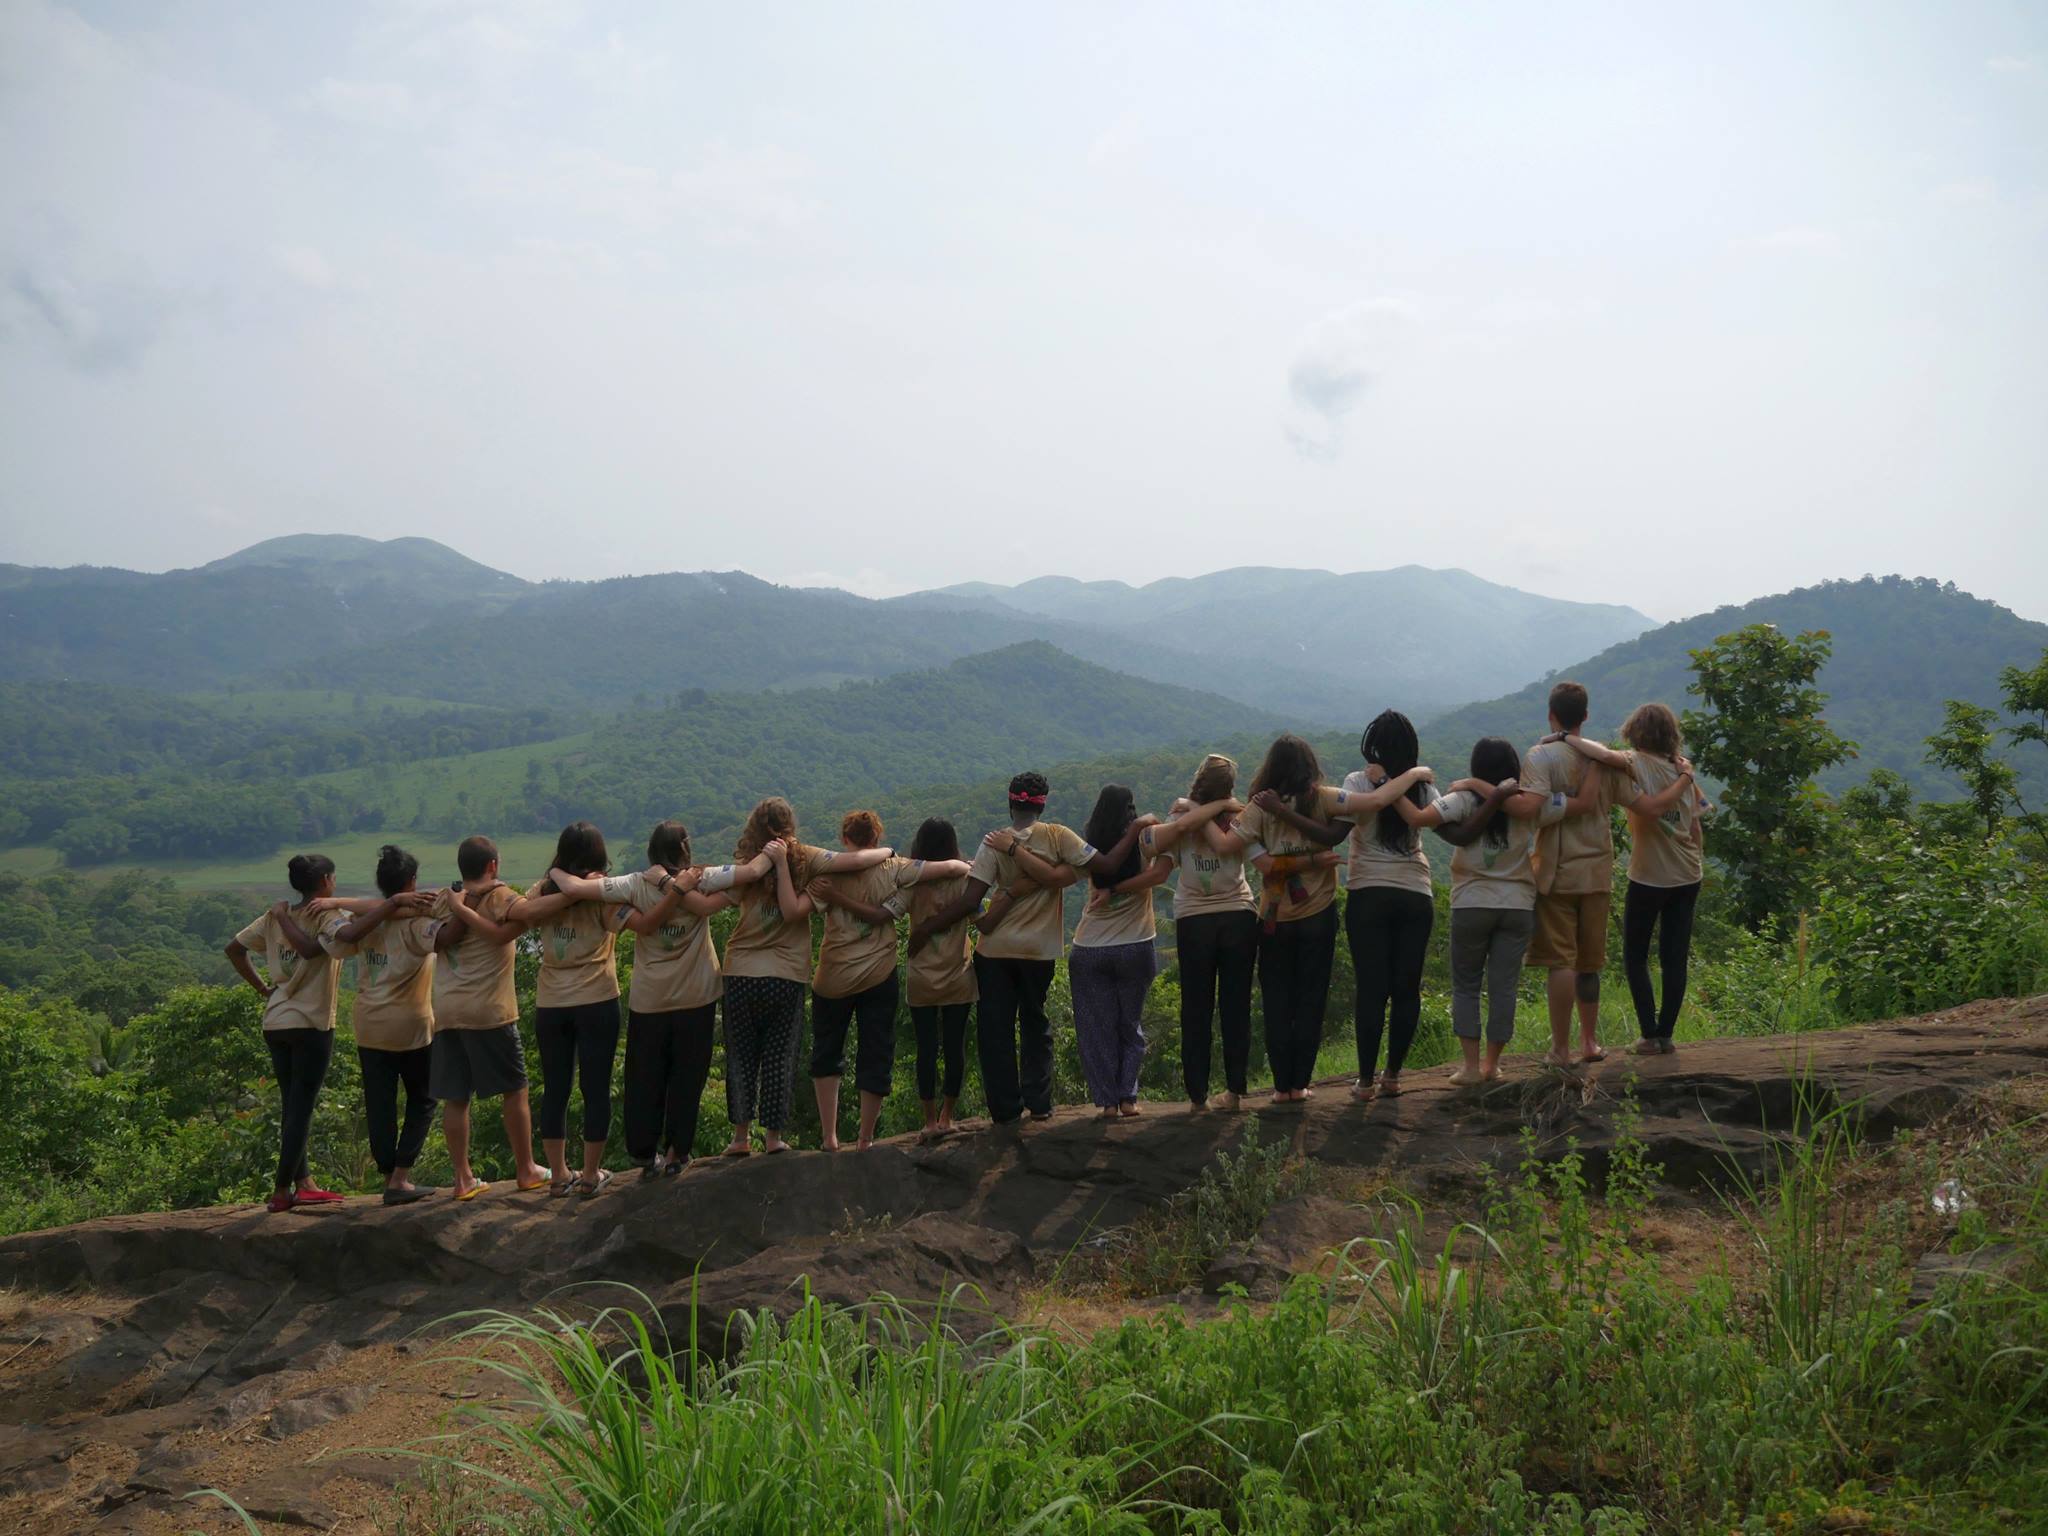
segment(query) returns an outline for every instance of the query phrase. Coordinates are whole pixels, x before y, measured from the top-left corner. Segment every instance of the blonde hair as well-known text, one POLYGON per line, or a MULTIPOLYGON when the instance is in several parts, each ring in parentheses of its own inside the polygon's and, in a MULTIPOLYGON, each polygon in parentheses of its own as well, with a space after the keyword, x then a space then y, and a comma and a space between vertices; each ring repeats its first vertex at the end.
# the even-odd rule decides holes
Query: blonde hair
POLYGON ((1205 757, 1193 779, 1187 798, 1197 804, 1206 804, 1229 796, 1235 785, 1238 767, 1234 760, 1221 754, 1211 753, 1205 757))
MULTIPOLYGON (((757 856, 770 841, 779 840, 785 842, 794 858, 798 827, 793 808, 784 798, 771 796, 760 801, 749 814, 735 847, 734 863, 745 863, 757 856)), ((774 892, 775 881, 763 880, 742 891, 742 899, 760 900, 774 892)))
POLYGON ((1623 738, 1637 750, 1668 758, 1677 757, 1682 741, 1679 723, 1673 711, 1663 703, 1648 703, 1639 706, 1629 715, 1622 728, 1623 738))

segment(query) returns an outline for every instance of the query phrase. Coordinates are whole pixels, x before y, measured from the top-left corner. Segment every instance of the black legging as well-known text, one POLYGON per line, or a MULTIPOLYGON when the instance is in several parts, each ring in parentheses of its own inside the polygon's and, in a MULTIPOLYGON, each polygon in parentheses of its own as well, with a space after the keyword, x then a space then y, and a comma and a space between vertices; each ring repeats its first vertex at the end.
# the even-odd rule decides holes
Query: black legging
POLYGON ((1367 886, 1347 892, 1345 924, 1356 978, 1355 1033, 1360 1081, 1371 1081, 1376 1071, 1383 1030, 1387 1038, 1386 1072, 1400 1074, 1419 1022, 1422 980, 1435 911, 1433 898, 1419 892, 1383 886, 1367 886))
POLYGON ((916 1038, 916 1084, 920 1100, 957 1099, 962 1087, 966 1063, 965 1030, 975 1004, 966 1002, 937 1005, 912 1005, 909 1010, 916 1038), (941 1093, 940 1055, 943 1055, 943 1088, 941 1093))
POLYGON ((1699 882, 1677 887, 1650 887, 1631 880, 1627 887, 1624 912, 1624 959, 1625 971, 1641 1034, 1644 1039, 1671 1039, 1686 990, 1689 953, 1699 882), (1653 929, 1657 933, 1663 997, 1660 1004, 1652 988, 1648 960, 1653 929))
POLYGON ((1322 1039, 1337 927, 1337 915, 1334 905, 1306 918, 1278 922, 1272 930, 1260 933, 1258 967, 1268 1053, 1277 1092, 1304 1089, 1312 1081, 1322 1039))
POLYGON ((387 1178, 395 1169, 414 1167, 431 1126, 434 1101, 429 1095, 431 1045, 409 1050, 391 1050, 358 1046, 358 1056, 362 1080, 367 1135, 375 1164, 387 1178), (404 1088, 405 1106, 402 1126, 396 1109, 400 1085, 404 1088))
POLYGON ((618 1042, 620 1013, 618 998, 569 1007, 536 1008, 535 1029, 542 1062, 543 1087, 537 1127, 543 1140, 566 1140, 568 1103, 573 1079, 580 1078, 583 1102, 583 1141, 600 1143, 608 1139, 611 1121, 611 1075, 618 1042))
POLYGON ((1246 1094, 1250 1036, 1251 1000, 1259 937, 1258 915, 1251 908, 1192 914, 1175 921, 1175 939, 1181 984, 1181 1038, 1184 1086, 1191 1104, 1204 1104, 1209 1096, 1212 1056, 1212 1018, 1220 1014, 1225 1083, 1230 1093, 1246 1094))
POLYGON ((281 1098, 280 1152, 274 1187, 280 1190, 309 1179, 307 1152, 314 1110, 332 1057, 333 1031, 309 1028, 264 1031, 281 1098))
POLYGON ((629 1155, 637 1162, 648 1162, 664 1149, 687 1159, 692 1154, 701 1100, 714 1050, 716 1003, 708 1003, 696 1008, 655 1013, 630 1012, 628 1016, 623 1096, 624 1135, 629 1155))

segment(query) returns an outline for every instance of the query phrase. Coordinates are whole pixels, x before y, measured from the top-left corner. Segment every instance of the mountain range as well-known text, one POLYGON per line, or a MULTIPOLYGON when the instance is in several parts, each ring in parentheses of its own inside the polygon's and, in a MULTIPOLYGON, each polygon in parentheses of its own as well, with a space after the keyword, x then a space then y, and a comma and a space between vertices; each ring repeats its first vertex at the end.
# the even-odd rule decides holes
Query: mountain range
POLYGON ((74 680, 197 691, 237 684, 353 689, 512 707, 614 708, 663 700, 680 689, 784 689, 887 676, 1026 641, 1047 641, 1080 658, 1154 682, 1193 685, 1310 723, 1343 723, 1390 703, 1423 715, 1497 693, 1649 627, 1633 609, 1536 597, 1456 571, 1333 572, 1246 568, 1136 587, 1048 578, 1012 588, 970 586, 873 601, 835 590, 781 587, 740 572, 702 572, 535 584, 489 568, 429 540, 300 535, 271 540, 205 566, 155 575, 104 568, 0 567, 0 681, 74 680))

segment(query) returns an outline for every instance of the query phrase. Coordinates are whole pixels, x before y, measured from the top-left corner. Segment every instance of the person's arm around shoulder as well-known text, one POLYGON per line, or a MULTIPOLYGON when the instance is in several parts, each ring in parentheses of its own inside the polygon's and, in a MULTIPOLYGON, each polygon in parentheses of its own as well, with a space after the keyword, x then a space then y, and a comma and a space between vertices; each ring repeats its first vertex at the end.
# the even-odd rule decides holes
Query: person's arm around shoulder
POLYGON ((820 876, 810 880, 806 886, 806 893, 816 908, 837 907, 873 927, 893 926, 895 915, 882 906, 862 899, 833 878, 820 876))
POLYGON ((347 946, 358 944, 378 927, 387 922, 425 914, 435 903, 434 892, 406 892, 378 901, 335 930, 331 936, 332 942, 347 946))
POLYGON ((921 921, 912 921, 907 941, 907 951, 912 954, 919 952, 934 934, 944 931, 976 912, 990 886, 981 876, 971 872, 975 866, 971 866, 962 891, 921 921))
POLYGON ((1170 817, 1155 824, 1150 830, 1150 844, 1156 853, 1164 854, 1186 836, 1213 826, 1219 816, 1239 814, 1243 808, 1233 797, 1175 810, 1170 817))
POLYGON ((519 914, 524 898, 492 900, 497 892, 510 890, 506 884, 492 886, 473 902, 468 892, 451 891, 447 910, 451 916, 467 930, 475 933, 490 943, 500 945, 514 943, 530 924, 519 914), (496 918, 478 909, 477 902, 489 902, 500 910, 496 918))
POLYGON ((1348 838, 1353 829, 1349 823, 1332 820, 1319 820, 1305 815, 1272 790, 1266 790, 1253 797, 1253 803, 1268 817, 1279 821, 1310 841, 1325 847, 1332 847, 1348 838))

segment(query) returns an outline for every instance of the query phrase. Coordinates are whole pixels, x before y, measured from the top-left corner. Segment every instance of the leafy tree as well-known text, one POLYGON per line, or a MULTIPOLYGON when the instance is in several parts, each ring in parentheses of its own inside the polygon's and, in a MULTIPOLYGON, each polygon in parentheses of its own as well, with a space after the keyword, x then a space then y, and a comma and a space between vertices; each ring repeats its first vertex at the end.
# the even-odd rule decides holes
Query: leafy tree
POLYGON ((1992 756, 1998 711, 1952 698, 1945 703, 1944 729, 1926 738, 1927 760, 1955 772, 1964 782, 1979 815, 1984 818, 1986 840, 1995 836, 2002 824, 2005 804, 2016 795, 2018 774, 2010 763, 1992 756))
MULTIPOLYGON (((2048 649, 2044 649, 2040 658, 2031 668, 2009 666, 2001 670, 2000 681, 2006 710, 2019 719, 2019 724, 2007 729, 2007 735, 2015 743, 2032 742, 2048 748, 2048 649)), ((2037 816, 2024 806, 2015 790, 2012 796, 2015 807, 2036 835, 2048 845, 2048 830, 2037 816)))
POLYGON ((1845 792, 1839 803, 1844 816, 1858 827, 1870 830, 1880 829, 1889 824, 1906 824, 1912 820, 1914 805, 1912 786, 1904 777, 1888 769, 1873 769, 1865 783, 1845 792))
POLYGON ((1737 911, 1753 931, 1802 903, 1808 884, 1807 860, 1826 837, 1828 804, 1813 780, 1819 772, 1854 755, 1854 744, 1837 735, 1821 716, 1826 697, 1812 682, 1831 652, 1827 631, 1811 631, 1789 638, 1772 625, 1754 623, 1690 652, 1696 676, 1688 690, 1703 699, 1705 711, 1686 711, 1683 729, 1699 768, 1722 783, 1722 811, 1709 830, 1709 847, 1732 875, 1737 911))

